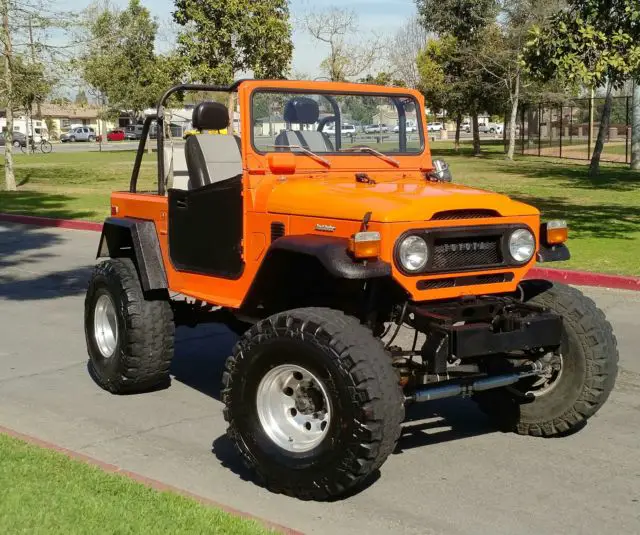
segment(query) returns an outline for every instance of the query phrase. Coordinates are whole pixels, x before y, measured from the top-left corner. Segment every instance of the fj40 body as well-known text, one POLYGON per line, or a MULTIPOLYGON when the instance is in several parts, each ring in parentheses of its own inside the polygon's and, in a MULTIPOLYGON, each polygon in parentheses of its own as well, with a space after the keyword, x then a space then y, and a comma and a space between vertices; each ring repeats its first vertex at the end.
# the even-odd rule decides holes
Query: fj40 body
POLYGON ((525 277, 536 263, 569 259, 564 221, 541 222, 538 209, 498 194, 454 184, 446 163, 431 158, 422 94, 408 89, 341 83, 250 80, 229 87, 181 86, 169 90, 145 125, 128 192, 114 192, 98 250, 99 259, 86 296, 85 321, 91 373, 99 385, 114 393, 140 392, 169 384, 175 326, 222 321, 239 336, 223 374, 221 396, 230 439, 259 482, 273 490, 306 499, 327 499, 357 490, 397 447, 406 411, 415 403, 453 396, 471 396, 498 426, 524 434, 549 437, 565 435, 581 428, 606 400, 615 382, 618 355, 614 335, 602 312, 575 288, 525 277), (183 147, 167 140, 164 106, 173 94, 206 90, 223 97, 197 105, 192 123, 199 132, 228 130, 226 135, 193 134, 183 147), (138 192, 138 177, 151 122, 157 121, 158 177, 156 192, 138 192), (396 125, 384 133, 358 129, 355 135, 342 136, 342 124, 396 125), (239 133, 229 128, 229 109, 219 101, 232 102, 240 113, 239 133))

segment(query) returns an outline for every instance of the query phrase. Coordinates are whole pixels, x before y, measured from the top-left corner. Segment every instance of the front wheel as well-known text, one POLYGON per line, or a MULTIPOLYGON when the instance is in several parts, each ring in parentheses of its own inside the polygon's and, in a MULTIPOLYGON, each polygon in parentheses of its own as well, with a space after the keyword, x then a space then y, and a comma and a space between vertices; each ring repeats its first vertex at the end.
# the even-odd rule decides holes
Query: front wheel
POLYGON ((51 143, 47 141, 43 141, 40 146, 42 153, 47 154, 52 152, 52 145, 51 143))
POLYGON ((257 480, 271 490, 303 499, 325 500, 358 488, 382 464, 393 450, 399 437, 404 413, 404 398, 389 356, 381 344, 358 320, 339 311, 319 308, 290 310, 270 317, 251 328, 238 343, 227 362, 222 391, 229 436, 245 463, 255 475, 257 480))
POLYGON ((544 307, 563 317, 563 329, 562 342, 558 352, 548 356, 552 365, 547 376, 524 380, 509 388, 484 392, 475 396, 480 408, 503 430, 512 430, 520 434, 549 437, 566 435, 581 429, 589 418, 595 414, 605 402, 613 389, 617 374, 618 358, 617 343, 610 324, 595 303, 576 289, 565 285, 541 281, 527 281, 523 286, 525 298, 529 303, 544 307))

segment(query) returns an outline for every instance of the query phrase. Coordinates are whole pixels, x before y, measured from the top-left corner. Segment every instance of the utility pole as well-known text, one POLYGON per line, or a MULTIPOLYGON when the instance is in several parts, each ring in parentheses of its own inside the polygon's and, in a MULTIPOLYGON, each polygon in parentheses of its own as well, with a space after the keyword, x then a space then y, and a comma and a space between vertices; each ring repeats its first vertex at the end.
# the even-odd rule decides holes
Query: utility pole
POLYGON ((5 135, 5 188, 9 191, 16 191, 16 186, 13 161, 13 114, 12 103, 13 84, 11 67, 12 49, 11 34, 9 24, 9 0, 0 0, 0 8, 2 12, 2 52, 4 56, 4 71, 6 98, 6 113, 7 129, 5 135))
POLYGON ((632 157, 631 162, 631 169, 640 170, 640 82, 636 82, 634 85, 633 97, 632 128, 632 136, 631 153, 632 157))

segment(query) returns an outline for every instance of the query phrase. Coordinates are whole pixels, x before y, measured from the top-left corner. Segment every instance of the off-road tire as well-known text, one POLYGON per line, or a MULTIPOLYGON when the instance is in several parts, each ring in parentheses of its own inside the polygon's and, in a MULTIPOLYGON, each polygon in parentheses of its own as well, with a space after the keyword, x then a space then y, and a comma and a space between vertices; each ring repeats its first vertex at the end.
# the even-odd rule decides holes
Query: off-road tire
POLYGON ((526 435, 548 437, 563 436, 579 430, 586 424, 587 419, 594 415, 606 401, 614 386, 617 374, 618 356, 617 343, 610 324, 594 302, 577 289, 561 284, 553 284, 543 281, 532 281, 535 289, 535 283, 546 284, 546 289, 528 299, 529 303, 545 307, 563 317, 564 330, 562 346, 563 368, 555 386, 545 394, 529 402, 512 394, 507 388, 484 392, 474 397, 480 407, 500 429, 526 435))
POLYGON ((94 380, 103 388, 115 394, 128 394, 142 392, 169 385, 169 370, 174 351, 174 334, 175 328, 172 310, 166 292, 143 293, 136 267, 130 258, 118 258, 104 261, 94 268, 85 300, 85 332, 89 358, 89 371, 94 380), (116 309, 118 329, 117 344, 113 356, 105 359, 97 346, 94 331, 94 311, 98 297, 105 293, 109 295, 116 309))
POLYGON ((253 473, 257 482, 273 491, 302 499, 325 500, 358 490, 363 484, 384 462, 393 451, 400 435, 404 412, 404 398, 389 356, 380 342, 358 320, 339 311, 323 308, 305 308, 279 313, 256 324, 240 339, 227 363, 223 378, 222 397, 225 404, 224 416, 229 425, 227 433, 246 465, 253 473), (256 401, 257 385, 269 370, 283 363, 301 365, 319 375, 328 387, 333 414, 327 434, 322 442, 306 454, 290 453, 268 438, 257 416, 256 401))

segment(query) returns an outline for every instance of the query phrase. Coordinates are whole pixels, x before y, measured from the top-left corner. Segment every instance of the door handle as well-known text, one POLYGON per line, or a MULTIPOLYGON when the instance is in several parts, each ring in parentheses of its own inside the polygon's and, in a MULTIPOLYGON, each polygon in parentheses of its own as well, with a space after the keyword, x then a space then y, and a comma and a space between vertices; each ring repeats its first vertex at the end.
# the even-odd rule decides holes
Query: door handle
POLYGON ((188 208, 188 204, 186 199, 180 199, 176 200, 176 207, 179 208, 185 209, 188 208))

